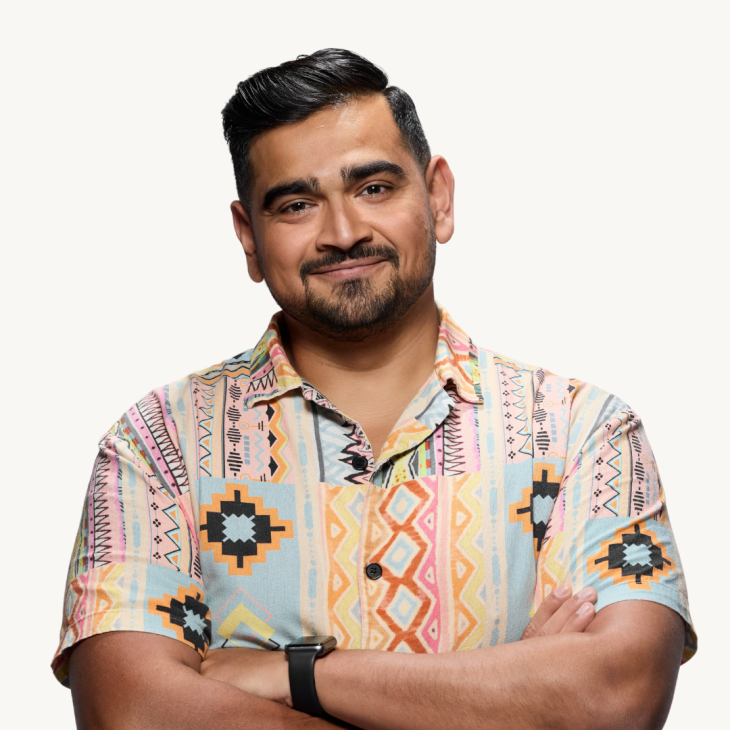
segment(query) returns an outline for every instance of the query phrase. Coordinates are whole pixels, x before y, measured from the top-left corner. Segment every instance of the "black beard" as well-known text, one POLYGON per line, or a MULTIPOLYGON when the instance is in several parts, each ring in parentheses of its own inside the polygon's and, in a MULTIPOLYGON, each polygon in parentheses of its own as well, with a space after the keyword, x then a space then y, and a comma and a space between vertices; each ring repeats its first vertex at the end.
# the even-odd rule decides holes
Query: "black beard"
POLYGON ((305 294, 303 301, 295 301, 276 292, 269 286, 272 295, 285 313, 318 334, 340 342, 360 342, 390 330, 421 296, 432 281, 436 255, 436 242, 435 233, 431 227, 421 271, 406 280, 399 275, 400 260, 396 250, 388 246, 363 244, 347 251, 334 251, 315 261, 306 262, 301 266, 300 274, 304 284, 305 294), (392 274, 382 291, 376 292, 368 279, 362 278, 349 279, 336 284, 333 288, 331 297, 325 298, 314 294, 309 285, 309 273, 318 268, 340 263, 346 260, 367 258, 374 256, 384 257, 393 267, 392 274))

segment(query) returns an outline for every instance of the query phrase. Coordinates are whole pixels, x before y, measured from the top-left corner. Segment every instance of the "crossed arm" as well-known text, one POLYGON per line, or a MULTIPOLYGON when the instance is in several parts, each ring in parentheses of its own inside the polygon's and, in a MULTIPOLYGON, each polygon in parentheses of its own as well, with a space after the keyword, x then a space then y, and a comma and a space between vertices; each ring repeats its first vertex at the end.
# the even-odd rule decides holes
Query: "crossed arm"
MULTIPOLYGON (((595 592, 561 597, 557 591, 544 601, 518 643, 446 654, 405 654, 359 650, 335 651, 315 663, 315 676, 320 703, 333 716, 365 730, 409 730, 419 728, 596 728, 661 728, 669 710, 683 647, 684 625, 679 615, 664 606, 647 601, 624 601, 594 613, 595 592)), ((78 727, 107 729, 166 728, 331 728, 337 722, 309 717, 290 708, 287 662, 284 653, 241 649, 212 650, 203 662, 194 650, 180 642, 160 636, 130 632, 115 632, 86 639, 74 650, 70 662, 71 684, 78 727)))

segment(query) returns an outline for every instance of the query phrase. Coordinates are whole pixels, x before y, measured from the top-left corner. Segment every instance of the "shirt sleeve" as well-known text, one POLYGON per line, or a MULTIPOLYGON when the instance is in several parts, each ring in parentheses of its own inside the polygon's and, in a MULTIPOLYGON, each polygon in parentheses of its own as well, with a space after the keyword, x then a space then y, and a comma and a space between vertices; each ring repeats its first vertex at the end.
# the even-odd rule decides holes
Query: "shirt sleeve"
POLYGON ((178 442, 177 431, 171 418, 167 387, 151 393, 127 411, 102 439, 88 488, 67 579, 60 644, 51 664, 57 679, 68 687, 68 651, 74 644, 93 635, 117 630, 150 632, 180 640, 204 655, 210 642, 211 632, 210 612, 206 605, 200 562, 198 541, 192 517, 188 479, 178 442))
POLYGON ((669 517, 663 489, 652 450, 640 417, 619 399, 589 384, 570 381, 571 408, 564 473, 538 557, 535 606, 561 581, 570 581, 575 592, 589 585, 598 591, 597 610, 622 600, 649 600, 668 606, 683 618, 686 629, 683 663, 696 653, 697 639, 690 616, 685 578, 669 517))

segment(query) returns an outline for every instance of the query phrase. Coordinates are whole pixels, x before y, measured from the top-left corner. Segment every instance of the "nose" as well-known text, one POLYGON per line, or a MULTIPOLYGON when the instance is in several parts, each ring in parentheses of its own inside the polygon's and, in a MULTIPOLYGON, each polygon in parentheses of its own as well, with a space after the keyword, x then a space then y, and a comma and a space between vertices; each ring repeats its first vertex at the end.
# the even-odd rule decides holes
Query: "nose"
POLYGON ((324 214, 320 215, 321 227, 318 234, 316 244, 318 249, 325 250, 334 248, 346 251, 358 244, 371 241, 373 237, 373 232, 370 226, 360 215, 356 205, 345 198, 328 201, 324 214))

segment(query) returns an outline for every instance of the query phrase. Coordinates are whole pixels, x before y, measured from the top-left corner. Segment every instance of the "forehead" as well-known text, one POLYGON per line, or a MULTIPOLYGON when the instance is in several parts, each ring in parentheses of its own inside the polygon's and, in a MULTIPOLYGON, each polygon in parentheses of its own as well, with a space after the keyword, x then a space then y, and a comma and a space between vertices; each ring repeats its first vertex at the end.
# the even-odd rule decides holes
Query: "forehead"
POLYGON ((336 108, 324 109, 297 123, 279 126, 260 135, 252 143, 250 153, 254 177, 254 194, 284 180, 316 178, 325 183, 340 178, 340 170, 344 167, 375 159, 384 159, 395 162, 405 168, 409 160, 415 164, 405 147, 386 98, 379 94, 352 101, 336 108))

